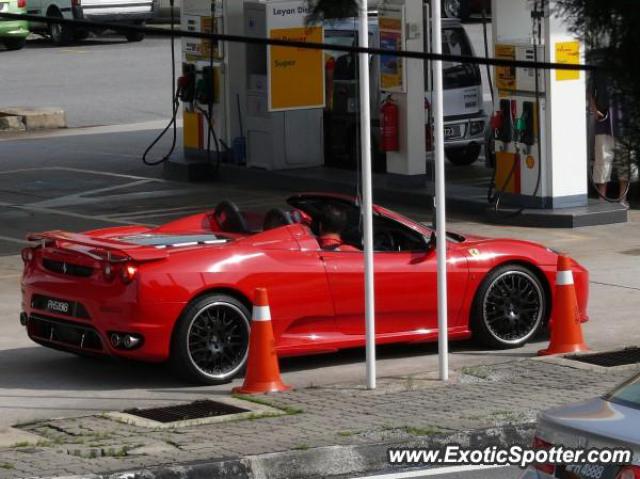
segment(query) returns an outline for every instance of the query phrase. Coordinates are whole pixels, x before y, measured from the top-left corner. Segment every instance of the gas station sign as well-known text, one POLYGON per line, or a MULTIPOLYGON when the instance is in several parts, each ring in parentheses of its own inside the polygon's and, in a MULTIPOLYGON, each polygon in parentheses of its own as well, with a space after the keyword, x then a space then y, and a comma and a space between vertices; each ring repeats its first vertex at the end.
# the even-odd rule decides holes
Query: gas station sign
MULTIPOLYGON (((398 6, 384 5, 379 12, 379 34, 380 48, 387 50, 400 51, 404 50, 405 33, 404 28, 405 23, 404 18, 404 10, 398 6)), ((406 88, 405 71, 406 67, 404 58, 391 54, 380 56, 380 86, 383 91, 392 92, 405 92, 406 88)))
MULTIPOLYGON (((570 41, 566 42, 558 42, 555 46, 556 63, 576 65, 580 63, 580 51, 581 43, 578 41, 570 41)), ((556 70, 556 80, 559 81, 580 80, 580 71, 576 70, 556 70)))
MULTIPOLYGON (((293 47, 270 46, 268 50, 269 106, 269 111, 278 111, 321 108, 325 107, 325 84, 324 55, 322 50, 311 50, 293 47)), ((321 44, 324 40, 324 31, 322 25, 306 25, 305 21, 311 10, 306 0, 291 0, 279 2, 271 2, 267 4, 267 25, 269 38, 321 44)))

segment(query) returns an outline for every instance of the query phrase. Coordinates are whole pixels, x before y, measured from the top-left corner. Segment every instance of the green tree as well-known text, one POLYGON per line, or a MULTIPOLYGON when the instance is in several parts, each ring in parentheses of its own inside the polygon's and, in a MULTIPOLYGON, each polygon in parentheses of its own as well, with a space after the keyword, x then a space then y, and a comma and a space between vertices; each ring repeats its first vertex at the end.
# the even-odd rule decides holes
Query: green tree
POLYGON ((360 0, 308 0, 312 10, 310 17, 310 20, 326 19, 345 18, 353 17, 358 15, 360 4, 360 0))
POLYGON ((601 66, 617 98, 617 102, 624 106, 625 119, 622 140, 626 148, 640 152, 640 62, 638 62, 638 48, 640 44, 640 0, 558 0, 559 13, 569 19, 575 32, 584 39, 591 53, 587 55, 587 62, 601 66))

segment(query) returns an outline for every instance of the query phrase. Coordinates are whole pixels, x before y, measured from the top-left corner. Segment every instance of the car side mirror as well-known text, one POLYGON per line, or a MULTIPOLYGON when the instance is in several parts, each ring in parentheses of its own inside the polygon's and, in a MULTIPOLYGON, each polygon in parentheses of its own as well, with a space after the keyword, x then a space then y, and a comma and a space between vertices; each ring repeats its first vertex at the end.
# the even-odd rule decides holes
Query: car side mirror
POLYGON ((431 235, 427 241, 427 251, 435 250, 436 249, 437 239, 435 231, 432 231, 431 235))
POLYGON ((431 252, 431 251, 435 250, 436 240, 435 233, 432 233, 429 237, 425 236, 423 236, 423 247, 422 249, 427 253, 431 252))

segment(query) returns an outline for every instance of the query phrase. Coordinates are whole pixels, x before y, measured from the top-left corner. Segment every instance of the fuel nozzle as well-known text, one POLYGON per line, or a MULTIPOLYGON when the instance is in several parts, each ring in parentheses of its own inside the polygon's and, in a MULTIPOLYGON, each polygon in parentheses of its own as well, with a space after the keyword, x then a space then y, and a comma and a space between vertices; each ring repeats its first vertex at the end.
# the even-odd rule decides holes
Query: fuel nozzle
POLYGON ((492 116, 491 121, 492 128, 494 132, 494 138, 506 144, 511 143, 513 139, 513 124, 511 110, 511 101, 504 99, 500 101, 500 109, 492 116))
POLYGON ((177 81, 178 95, 180 99, 183 103, 189 103, 193 102, 194 97, 195 93, 195 66, 190 64, 183 64, 183 75, 179 77, 177 81))

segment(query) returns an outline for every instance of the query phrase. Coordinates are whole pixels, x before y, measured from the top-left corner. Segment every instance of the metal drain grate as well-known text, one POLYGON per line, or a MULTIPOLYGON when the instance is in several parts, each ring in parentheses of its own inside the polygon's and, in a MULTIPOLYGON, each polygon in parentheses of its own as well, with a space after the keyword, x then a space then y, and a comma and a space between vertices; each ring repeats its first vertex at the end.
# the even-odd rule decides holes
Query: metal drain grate
POLYGON ((599 366, 606 367, 611 367, 635 364, 640 362, 640 348, 636 347, 632 347, 623 350, 591 354, 564 356, 568 359, 599 366))
POLYGON ((221 416, 250 412, 249 410, 223 403, 207 400, 203 400, 184 405, 171 406, 146 409, 132 409, 124 411, 125 413, 147 419, 163 423, 166 423, 221 416))

